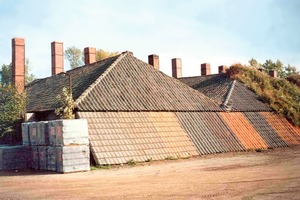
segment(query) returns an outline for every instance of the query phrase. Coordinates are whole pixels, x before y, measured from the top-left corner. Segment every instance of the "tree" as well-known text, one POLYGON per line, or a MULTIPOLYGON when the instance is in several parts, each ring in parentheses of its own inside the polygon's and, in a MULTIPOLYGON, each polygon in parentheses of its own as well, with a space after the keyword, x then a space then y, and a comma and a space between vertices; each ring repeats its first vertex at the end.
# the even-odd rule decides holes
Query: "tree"
POLYGON ((286 76, 295 75, 295 74, 299 74, 299 73, 296 68, 295 66, 291 66, 289 63, 285 68, 285 70, 286 76))
POLYGON ((79 49, 73 46, 72 47, 68 47, 65 51, 65 56, 68 61, 69 61, 71 68, 72 69, 73 69, 82 65, 83 65, 84 61, 84 57, 83 52, 79 49))
POLYGON ((25 63, 25 84, 27 84, 35 80, 36 78, 34 74, 30 73, 30 72, 32 68, 31 69, 31 64, 28 58, 26 58, 25 63))
POLYGON ((20 141, 21 137, 21 123, 25 113, 26 101, 26 94, 17 92, 15 88, 10 85, 6 85, 4 86, 0 85, 0 137, 0 141, 5 141, 6 139, 6 143, 12 143, 18 141, 20 141))
POLYGON ((275 62, 271 61, 273 60, 268 59, 262 66, 263 69, 268 72, 272 70, 278 71, 277 72, 278 76, 282 78, 286 76, 284 69, 283 63, 279 60, 278 60, 275 62))
MULTIPOLYGON (((6 86, 11 84, 12 82, 12 64, 10 63, 9 65, 3 64, 2 67, 2 79, 1 81, 2 85, 6 86)), ((35 75, 31 73, 30 74, 31 68, 31 64, 29 59, 27 58, 26 57, 25 64, 25 84, 27 84, 31 82, 36 79, 35 75)))
POLYGON ((11 84, 12 80, 12 64, 6 65, 7 64, 3 64, 2 67, 1 72, 2 70, 2 77, 1 84, 6 86, 7 85, 11 84))
POLYGON ((251 66, 257 69, 261 68, 261 64, 257 62, 257 60, 253 58, 252 58, 248 61, 250 65, 251 66))
POLYGON ((112 52, 106 51, 102 49, 98 49, 100 50, 97 50, 96 55, 96 60, 98 61, 111 57, 115 56, 119 54, 119 52, 112 52))

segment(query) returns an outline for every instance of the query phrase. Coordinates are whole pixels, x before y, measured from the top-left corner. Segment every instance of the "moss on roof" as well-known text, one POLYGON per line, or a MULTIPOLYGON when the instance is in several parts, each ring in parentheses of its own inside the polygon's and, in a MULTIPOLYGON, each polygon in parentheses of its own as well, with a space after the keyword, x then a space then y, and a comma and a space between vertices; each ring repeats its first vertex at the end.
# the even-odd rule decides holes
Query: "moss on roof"
POLYGON ((282 116, 286 118, 296 126, 300 126, 300 90, 298 87, 284 79, 280 78, 272 78, 268 75, 253 68, 237 64, 230 67, 229 72, 231 78, 236 79, 244 83, 260 97, 262 101, 268 103, 273 110, 282 116))

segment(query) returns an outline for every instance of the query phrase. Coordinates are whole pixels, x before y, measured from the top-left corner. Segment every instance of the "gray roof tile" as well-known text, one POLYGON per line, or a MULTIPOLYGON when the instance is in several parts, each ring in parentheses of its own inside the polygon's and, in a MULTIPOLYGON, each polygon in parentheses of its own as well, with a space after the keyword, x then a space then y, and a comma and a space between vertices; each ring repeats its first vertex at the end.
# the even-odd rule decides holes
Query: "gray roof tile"
MULTIPOLYGON (((71 70, 66 72, 72 76, 72 83, 73 97, 75 101, 75 107, 80 111, 221 111, 220 107, 208 97, 157 70, 150 65, 134 57, 128 53, 124 53, 112 58, 107 59, 96 63, 71 70)), ((68 87, 68 76, 61 74, 55 76, 39 80, 27 86, 28 100, 27 110, 30 112, 53 110, 58 106, 55 98, 61 91, 63 87, 68 87)))
POLYGON ((235 111, 271 111, 271 108, 266 104, 261 101, 258 95, 257 95, 241 82, 230 79, 227 74, 215 74, 215 75, 188 77, 180 78, 179 80, 188 85, 192 88, 197 90, 209 97, 219 104, 223 106, 226 110, 235 111))

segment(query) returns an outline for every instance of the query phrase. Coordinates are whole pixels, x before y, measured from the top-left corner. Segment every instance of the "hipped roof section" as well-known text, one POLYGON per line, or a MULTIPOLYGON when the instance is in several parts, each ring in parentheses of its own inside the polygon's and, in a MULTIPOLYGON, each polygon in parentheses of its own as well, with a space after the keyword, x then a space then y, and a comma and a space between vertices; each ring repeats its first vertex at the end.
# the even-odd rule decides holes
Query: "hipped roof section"
POLYGON ((227 73, 223 74, 219 74, 204 76, 200 76, 180 78, 179 80, 194 89, 195 89, 209 97, 222 106, 224 110, 231 111, 240 111, 244 112, 251 111, 272 111, 268 104, 264 103, 260 100, 259 96, 252 91, 244 84, 238 81, 230 79, 227 73))
MULTIPOLYGON (((76 109, 80 111, 221 111, 222 109, 216 103, 206 96, 175 79, 155 69, 150 65, 136 58, 129 53, 123 53, 123 54, 65 72, 71 75, 72 81, 72 91, 76 109)), ((58 107, 56 96, 61 93, 63 87, 69 87, 69 76, 63 73, 55 76, 35 81, 27 86, 28 99, 27 104, 27 112, 35 112, 53 110, 58 107)))

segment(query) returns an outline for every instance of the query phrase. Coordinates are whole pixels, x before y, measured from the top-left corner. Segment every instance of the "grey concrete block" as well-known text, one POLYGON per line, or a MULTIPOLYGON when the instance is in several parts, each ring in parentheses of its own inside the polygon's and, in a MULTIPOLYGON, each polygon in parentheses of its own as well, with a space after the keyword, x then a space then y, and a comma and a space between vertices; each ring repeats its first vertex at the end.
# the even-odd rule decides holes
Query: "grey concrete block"
POLYGON ((22 123, 22 139, 23 145, 28 146, 30 145, 29 132, 29 127, 30 123, 22 123))
POLYGON ((16 145, 18 146, 0 146, 0 170, 7 170, 20 169, 24 169, 28 168, 28 147, 20 145, 16 145))
POLYGON ((38 160, 39 166, 37 167, 41 170, 47 170, 47 147, 45 146, 38 146, 38 154, 39 158, 38 160))

